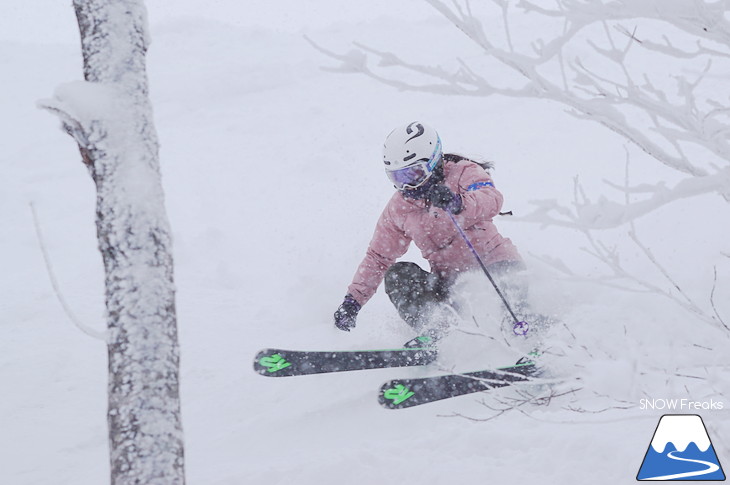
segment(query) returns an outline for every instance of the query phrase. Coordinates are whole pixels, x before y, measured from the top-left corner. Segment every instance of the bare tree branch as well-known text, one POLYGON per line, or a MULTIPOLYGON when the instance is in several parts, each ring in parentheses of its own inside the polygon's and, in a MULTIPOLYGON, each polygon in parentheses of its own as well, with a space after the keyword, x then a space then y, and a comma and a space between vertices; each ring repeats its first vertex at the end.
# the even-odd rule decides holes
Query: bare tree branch
POLYGON ((48 252, 43 236, 35 205, 31 201, 30 207, 41 252, 43 256, 49 278, 55 294, 65 313, 71 322, 80 330, 87 335, 95 339, 106 341, 107 336, 107 332, 103 331, 98 331, 84 324, 75 314, 67 302, 60 289, 48 252))
MULTIPOLYGON (((707 193, 718 193, 730 202, 730 178, 727 171, 730 160, 730 112, 727 100, 697 99, 696 90, 708 74, 714 58, 730 58, 730 23, 724 18, 721 2, 674 2, 659 6, 655 0, 556 0, 556 8, 550 9, 525 0, 516 5, 522 12, 565 21, 562 34, 540 41, 531 52, 522 51, 514 44, 510 19, 516 9, 503 0, 493 0, 503 18, 505 49, 500 48, 472 11, 468 2, 425 0, 507 71, 519 74, 525 81, 519 86, 499 87, 460 60, 458 70, 450 71, 442 67, 413 64, 392 53, 359 44, 348 54, 336 54, 313 43, 319 50, 340 62, 339 72, 359 72, 398 89, 444 94, 475 96, 498 95, 550 99, 564 104, 576 118, 597 122, 625 138, 662 164, 698 179, 697 183, 683 182, 678 190, 636 205, 636 210, 629 210, 625 215, 630 221, 673 200, 707 193), (641 84, 636 81, 626 62, 627 58, 638 46, 648 52, 677 59, 703 57, 709 59, 705 68, 693 82, 676 75, 677 92, 671 95, 656 86, 646 74, 640 74, 641 84), (566 64, 564 52, 578 34, 595 24, 602 27, 607 48, 589 37, 588 46, 623 72, 623 80, 601 75, 578 59, 566 64), (647 20, 661 21, 672 28, 701 39, 695 51, 687 51, 673 45, 665 34, 663 46, 641 34, 640 22, 647 20), (722 162, 720 166, 713 160, 692 160, 686 146, 701 147, 722 162), (635 109, 646 114, 650 124, 643 127, 627 118, 627 112, 635 109), (559 79, 553 80, 545 72, 550 65, 558 66, 559 79), (614 37, 614 31, 627 38, 623 46, 614 37), (634 25, 630 30, 621 23, 629 21, 634 25), (375 66, 370 65, 370 55, 377 61, 375 66), (419 82, 404 81, 411 77, 419 82), (710 171, 701 165, 715 167, 710 171)), ((541 205, 533 216, 545 214, 547 208, 541 205)), ((548 218, 546 223, 566 225, 548 218)), ((620 217, 615 224, 623 224, 627 219, 620 217)))
POLYGON ((710 302, 715 316, 718 321, 722 324, 724 328, 730 332, 730 328, 722 318, 717 310, 716 305, 714 300, 714 296, 716 288, 717 280, 717 269, 715 265, 713 268, 713 284, 712 289, 710 295, 710 302))

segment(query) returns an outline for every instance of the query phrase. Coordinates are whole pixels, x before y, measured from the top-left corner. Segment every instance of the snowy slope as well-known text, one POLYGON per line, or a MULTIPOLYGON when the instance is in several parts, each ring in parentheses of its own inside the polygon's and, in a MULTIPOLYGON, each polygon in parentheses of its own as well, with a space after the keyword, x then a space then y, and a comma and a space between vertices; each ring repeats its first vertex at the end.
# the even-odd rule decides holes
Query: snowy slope
MULTIPOLYGON (((319 68, 331 63, 307 43, 301 34, 340 52, 356 39, 384 48, 408 39, 427 48, 412 55, 448 65, 455 46, 472 57, 479 54, 435 12, 420 2, 374 2, 342 9, 337 2, 257 2, 256 9, 232 1, 153 3, 149 4, 153 43, 148 60, 168 210, 174 234, 188 482, 192 484, 479 483, 632 483, 662 411, 640 410, 640 398, 688 397, 699 401, 728 395, 727 339, 659 297, 564 280, 532 256, 546 254, 563 259, 578 271, 599 273, 598 265, 579 248, 586 244, 579 234, 501 219, 496 223, 527 257, 533 272, 536 304, 547 313, 559 314, 565 324, 550 338, 560 357, 552 357, 555 375, 571 378, 555 386, 551 405, 528 404, 483 423, 465 418, 486 419, 519 395, 508 389, 403 411, 385 411, 376 404, 376 389, 391 377, 431 375, 442 368, 387 370, 300 378, 266 379, 251 371, 251 358, 262 347, 309 349, 355 349, 398 345, 412 337, 380 291, 362 311, 357 329, 348 335, 334 329, 330 320, 366 248, 378 216, 392 190, 378 163, 382 141, 393 126, 418 117, 438 127, 447 149, 497 160, 494 178, 505 196, 505 208, 525 215, 532 199, 572 200, 572 177, 578 174, 589 190, 602 190, 602 179, 623 180, 624 142, 601 127, 576 120, 552 103, 494 97, 471 99, 399 92, 356 75, 334 75, 319 68), (708 377, 709 381, 680 377, 676 374, 708 377)), ((0 195, 0 385, 0 484, 86 484, 108 480, 105 410, 106 348, 69 323, 51 288, 28 204, 33 201, 61 290, 78 317, 91 328, 103 328, 103 274, 94 234, 94 188, 74 145, 52 116, 35 108, 35 100, 50 96, 58 83, 80 78, 80 55, 72 8, 46 0, 41 11, 16 5, 0 25, 0 104, 3 108, 0 195)), ((652 246, 694 297, 708 299, 713 265, 718 265, 718 286, 728 292, 730 265, 716 254, 727 247, 727 225, 714 222, 718 205, 727 221, 727 209, 709 196, 671 205, 638 224, 639 231, 653 237, 652 246), (670 231, 681 220, 681 231, 670 231)), ((467 283, 468 298, 480 308, 478 323, 464 322, 463 330, 485 335, 458 334, 446 341, 441 367, 465 371, 512 362, 516 351, 505 347, 493 318, 498 306, 480 274, 467 283)), ((724 411, 702 412, 721 462, 730 462, 728 401, 724 411)), ((657 168, 639 169, 640 153, 635 153, 636 177, 674 179, 657 168)), ((551 391, 541 386, 526 391, 542 397, 551 391)), ((625 230, 607 234, 625 245, 625 230)), ((640 266, 640 255, 627 251, 627 257, 640 266)), ((407 257, 421 261, 416 250, 407 257)))

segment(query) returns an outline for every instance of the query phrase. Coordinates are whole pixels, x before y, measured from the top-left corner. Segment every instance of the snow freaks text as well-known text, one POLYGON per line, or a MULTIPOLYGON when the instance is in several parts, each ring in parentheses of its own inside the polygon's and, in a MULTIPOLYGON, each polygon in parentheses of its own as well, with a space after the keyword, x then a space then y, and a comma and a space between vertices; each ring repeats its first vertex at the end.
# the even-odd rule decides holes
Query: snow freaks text
POLYGON ((641 398, 640 403, 640 410, 668 410, 687 411, 710 410, 720 410, 724 409, 724 402, 720 401, 716 401, 712 399, 708 401, 694 401, 686 398, 678 399, 666 399, 662 398, 656 399, 641 398))

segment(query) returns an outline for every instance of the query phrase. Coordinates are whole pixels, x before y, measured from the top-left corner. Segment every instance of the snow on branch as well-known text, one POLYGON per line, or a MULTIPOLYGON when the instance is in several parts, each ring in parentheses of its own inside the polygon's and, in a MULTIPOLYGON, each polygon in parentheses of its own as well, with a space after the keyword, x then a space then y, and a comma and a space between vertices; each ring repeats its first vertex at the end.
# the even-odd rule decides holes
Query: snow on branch
POLYGON ((438 94, 454 94, 474 96, 488 96, 494 94, 517 97, 530 95, 530 88, 526 87, 518 89, 497 87, 491 84, 462 61, 459 61, 461 67, 455 72, 449 72, 445 69, 440 67, 410 63, 391 52, 382 51, 357 43, 353 44, 358 48, 343 54, 338 54, 321 46, 305 35, 306 40, 317 50, 340 62, 338 67, 324 69, 331 72, 346 73, 358 73, 363 74, 382 83, 399 89, 426 92, 438 94), (419 83, 407 82, 396 76, 387 76, 379 74, 377 68, 398 67, 419 75, 423 81, 419 83), (368 54, 376 59, 376 69, 371 68, 369 64, 370 58, 368 54))
POLYGON ((55 274, 42 232, 35 205, 31 202, 30 207, 32 215, 37 238, 51 284, 55 294, 64 311, 69 319, 80 331, 93 338, 106 342, 107 335, 106 331, 98 331, 83 323, 75 314, 62 293, 55 274))
MULTIPOLYGON (((670 190, 662 184, 631 186, 629 180, 630 159, 627 151, 626 160, 626 176, 623 188, 615 183, 610 185, 624 193, 624 205, 601 198, 595 204, 589 200, 576 177, 574 181, 574 212, 554 201, 537 201, 538 209, 526 217, 521 219, 548 225, 567 227, 580 231, 590 246, 582 250, 602 263, 609 271, 609 275, 591 279, 578 277, 562 260, 549 257, 537 257, 543 262, 574 281, 590 282, 630 291, 645 291, 659 295, 670 300, 703 322, 722 329, 730 336, 730 329, 717 310, 714 299, 717 277, 715 268, 712 288, 709 299, 711 311, 690 297, 676 279, 655 256, 651 250, 639 237, 634 220, 670 201, 706 192, 705 184, 727 184, 727 180, 718 181, 711 177, 686 179, 670 190), (629 225, 628 238, 662 277, 663 282, 654 280, 646 275, 630 269, 622 262, 619 250, 615 247, 606 245, 593 235, 593 231, 619 227, 625 224, 629 225), (652 198, 632 204, 630 195, 637 193, 653 193, 652 198)), ((730 169, 725 169, 724 178, 730 177, 730 169)))
POLYGON ((606 180, 606 185, 629 194, 648 194, 647 198, 639 201, 622 204, 600 196, 594 201, 586 196, 578 179, 574 180, 576 194, 572 209, 564 206, 553 200, 531 200, 530 203, 536 208, 526 216, 516 217, 516 221, 532 222, 548 226, 557 226, 582 230, 595 230, 616 228, 642 217, 667 204, 681 199, 714 192, 730 194, 730 166, 711 174, 701 177, 688 177, 670 188, 661 183, 623 188, 606 180))
POLYGON ((93 157, 89 151, 108 136, 103 126, 119 117, 118 101, 123 94, 115 85, 82 81, 75 81, 62 84, 57 87, 52 98, 39 100, 37 106, 58 116, 61 121, 63 129, 77 142, 84 162, 91 171, 93 177, 93 157))
MULTIPOLYGON (((653 192, 647 200, 617 214, 612 204, 602 202, 584 207, 583 223, 601 209, 609 210, 597 224, 608 227, 627 222, 673 200, 708 193, 717 193, 730 202, 730 181, 727 170, 730 163, 730 94, 704 88, 708 78, 719 76, 727 69, 730 56, 730 24, 724 15, 730 1, 642 0, 555 0, 554 7, 527 0, 522 0, 512 7, 506 0, 493 0, 502 19, 503 32, 486 29, 483 14, 475 14, 469 1, 425 0, 503 69, 486 74, 454 54, 456 67, 417 64, 401 57, 395 52, 358 43, 348 53, 340 54, 307 39, 314 47, 339 63, 331 71, 363 74, 382 83, 403 90, 466 96, 503 96, 548 99, 561 103, 575 117, 599 123, 628 140, 658 162, 690 177, 671 190, 653 192), (541 23, 563 23, 562 31, 549 35, 530 27, 541 23), (685 61, 669 76, 650 71, 654 66, 685 61), (514 79, 515 74, 522 81, 499 84, 499 79, 514 79), (531 35, 532 42, 523 41, 531 35)), ((539 221, 537 216, 548 211, 548 205, 539 205, 530 219, 538 222, 567 224, 553 219, 539 221)))

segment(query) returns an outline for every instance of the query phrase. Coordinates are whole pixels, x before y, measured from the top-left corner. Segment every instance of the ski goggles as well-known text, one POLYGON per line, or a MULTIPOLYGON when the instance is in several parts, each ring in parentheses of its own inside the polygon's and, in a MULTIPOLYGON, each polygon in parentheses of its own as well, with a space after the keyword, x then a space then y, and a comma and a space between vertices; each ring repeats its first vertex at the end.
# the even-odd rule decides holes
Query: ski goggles
POLYGON ((411 189, 417 188, 424 184, 439 162, 442 158, 439 145, 435 151, 430 160, 426 160, 392 171, 386 170, 387 175, 391 181, 398 190, 411 189))

